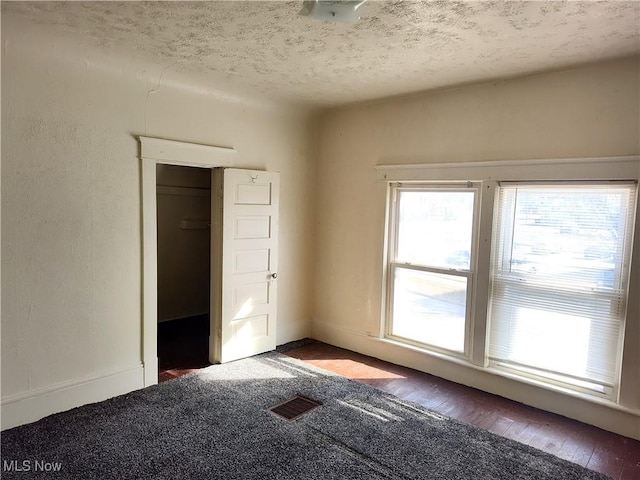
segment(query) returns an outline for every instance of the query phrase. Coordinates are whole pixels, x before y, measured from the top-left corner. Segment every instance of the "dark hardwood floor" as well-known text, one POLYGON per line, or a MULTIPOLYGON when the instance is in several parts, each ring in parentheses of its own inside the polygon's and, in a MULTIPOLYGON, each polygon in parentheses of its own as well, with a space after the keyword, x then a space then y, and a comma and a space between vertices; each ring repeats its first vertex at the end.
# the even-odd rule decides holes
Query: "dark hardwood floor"
POLYGON ((210 365, 208 359, 209 315, 198 316, 158 323, 158 337, 159 382, 172 379, 210 365))
POLYGON ((284 352, 288 355, 349 378, 366 383, 404 399, 409 400, 441 413, 537 448, 591 469, 608 475, 617 480, 640 480, 640 442, 576 421, 420 372, 319 342, 284 352))
MULTIPOLYGON (((409 400, 441 413, 488 430, 496 434, 524 443, 591 469, 608 475, 615 480, 640 480, 640 441, 621 436, 589 425, 435 377, 424 373, 319 342, 312 342, 306 345, 282 352, 285 354, 349 378, 366 383, 404 399, 409 400)), ((199 339, 200 348, 193 345, 185 350, 186 363, 180 366, 178 342, 174 341, 173 357, 164 362, 161 357, 160 381, 171 379, 207 365, 206 348, 199 339), (195 353, 200 352, 197 359, 195 353)))

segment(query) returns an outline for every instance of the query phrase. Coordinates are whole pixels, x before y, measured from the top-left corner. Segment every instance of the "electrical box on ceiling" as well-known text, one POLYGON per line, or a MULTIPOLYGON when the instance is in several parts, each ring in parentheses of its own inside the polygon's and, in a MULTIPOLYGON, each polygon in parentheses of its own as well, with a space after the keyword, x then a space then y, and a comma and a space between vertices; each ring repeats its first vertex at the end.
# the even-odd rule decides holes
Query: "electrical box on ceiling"
POLYGON ((366 0, 345 0, 341 1, 329 0, 305 0, 299 15, 307 16, 319 20, 339 22, 350 23, 356 22, 360 17, 361 10, 366 0))

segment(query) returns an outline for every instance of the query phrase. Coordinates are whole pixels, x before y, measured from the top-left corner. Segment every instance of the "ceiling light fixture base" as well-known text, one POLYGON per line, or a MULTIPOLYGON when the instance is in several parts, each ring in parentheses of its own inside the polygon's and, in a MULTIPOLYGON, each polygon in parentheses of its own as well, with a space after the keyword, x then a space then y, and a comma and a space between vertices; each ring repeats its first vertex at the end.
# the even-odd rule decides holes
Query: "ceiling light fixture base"
POLYGON ((334 22, 353 23, 360 19, 360 14, 364 5, 367 0, 344 0, 340 1, 332 0, 304 0, 302 9, 299 13, 304 16, 319 20, 334 22))

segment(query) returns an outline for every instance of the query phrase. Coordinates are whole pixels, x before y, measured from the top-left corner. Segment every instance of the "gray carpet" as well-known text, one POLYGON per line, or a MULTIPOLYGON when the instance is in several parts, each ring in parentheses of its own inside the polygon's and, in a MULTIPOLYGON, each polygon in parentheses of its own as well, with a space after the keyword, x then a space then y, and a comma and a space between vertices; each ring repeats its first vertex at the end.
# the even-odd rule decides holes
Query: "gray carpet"
POLYGON ((607 477, 529 447, 445 417, 370 387, 310 366, 292 358, 274 352, 228 364, 211 366, 197 373, 105 401, 51 416, 35 423, 1 432, 3 478, 107 479, 243 479, 314 480, 347 479, 377 480, 436 479, 512 480, 552 479, 556 480, 603 479, 607 477), (295 395, 300 394, 322 402, 322 406, 291 423, 278 417, 267 409, 295 395), (43 472, 46 462, 59 462, 60 472, 43 472), (29 466, 29 472, 8 471, 8 465, 29 466))

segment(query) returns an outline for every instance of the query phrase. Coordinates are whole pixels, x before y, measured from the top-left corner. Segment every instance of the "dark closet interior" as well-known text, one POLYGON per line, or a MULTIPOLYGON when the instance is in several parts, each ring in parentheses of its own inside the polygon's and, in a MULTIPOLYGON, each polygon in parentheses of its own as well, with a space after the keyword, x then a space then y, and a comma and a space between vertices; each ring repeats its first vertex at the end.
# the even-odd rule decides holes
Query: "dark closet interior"
POLYGON ((210 243, 211 173, 209 169, 159 164, 157 168, 157 222, 158 270, 158 324, 157 339, 159 370, 159 381, 169 380, 191 370, 201 368, 208 365, 210 319, 209 314, 210 279, 210 243))

